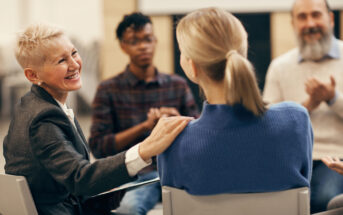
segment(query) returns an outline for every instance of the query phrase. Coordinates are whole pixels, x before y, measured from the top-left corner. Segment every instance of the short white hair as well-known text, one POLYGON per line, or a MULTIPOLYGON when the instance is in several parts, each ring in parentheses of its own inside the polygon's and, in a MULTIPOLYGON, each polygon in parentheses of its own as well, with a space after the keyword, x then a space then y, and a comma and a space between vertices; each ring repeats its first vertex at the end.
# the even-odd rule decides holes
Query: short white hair
POLYGON ((37 23, 28 26, 24 31, 19 33, 16 41, 15 54, 17 60, 23 69, 33 64, 40 63, 45 60, 46 56, 43 52, 43 48, 47 46, 52 40, 61 36, 65 34, 63 30, 59 27, 50 24, 42 23, 37 23))

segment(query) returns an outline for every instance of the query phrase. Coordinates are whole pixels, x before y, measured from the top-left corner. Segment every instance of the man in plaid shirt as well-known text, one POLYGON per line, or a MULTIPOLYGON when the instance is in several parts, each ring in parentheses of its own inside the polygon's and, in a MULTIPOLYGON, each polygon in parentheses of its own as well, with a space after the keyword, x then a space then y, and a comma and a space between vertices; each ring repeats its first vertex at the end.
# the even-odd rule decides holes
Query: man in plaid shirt
MULTIPOLYGON (((185 80, 177 75, 168 75, 158 72, 157 68, 153 65, 153 57, 157 40, 154 35, 152 24, 150 18, 140 13, 133 13, 125 16, 118 26, 116 31, 120 44, 121 48, 130 58, 130 62, 123 72, 117 76, 104 81, 99 86, 92 106, 93 112, 91 134, 89 141, 90 147, 95 157, 99 158, 116 154, 126 150, 146 138, 161 116, 183 115, 196 117, 198 114, 198 110, 192 94, 185 80)), ((122 213, 137 214, 146 214, 159 201, 161 194, 160 184, 156 183, 126 193, 117 211, 122 213)), ((157 177, 156 165, 151 165, 138 174, 138 182, 148 180, 157 177)))

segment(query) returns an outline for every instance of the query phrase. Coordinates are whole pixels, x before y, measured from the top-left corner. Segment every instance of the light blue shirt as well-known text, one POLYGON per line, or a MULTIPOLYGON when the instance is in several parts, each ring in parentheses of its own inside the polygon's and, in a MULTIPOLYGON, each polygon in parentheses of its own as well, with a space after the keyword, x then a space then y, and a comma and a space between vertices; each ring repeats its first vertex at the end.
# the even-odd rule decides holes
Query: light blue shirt
MULTIPOLYGON (((331 43, 331 47, 328 53, 320 60, 318 61, 322 61, 321 60, 329 58, 330 59, 339 59, 340 57, 340 53, 338 40, 333 36, 332 35, 331 43)), ((304 60, 300 53, 299 52, 298 62, 300 63, 304 61, 304 60)))

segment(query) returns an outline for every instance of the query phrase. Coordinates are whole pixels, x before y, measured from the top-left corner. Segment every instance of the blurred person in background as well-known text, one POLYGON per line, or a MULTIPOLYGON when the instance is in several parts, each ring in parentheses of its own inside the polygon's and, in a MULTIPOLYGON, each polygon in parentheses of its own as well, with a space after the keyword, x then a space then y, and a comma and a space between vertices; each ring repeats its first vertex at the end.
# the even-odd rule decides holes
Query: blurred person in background
MULTIPOLYGON (((89 141, 91 149, 96 158, 101 158, 114 155, 128 149, 148 136, 158 120, 162 116, 176 116, 181 115, 194 117, 198 115, 198 111, 190 89, 184 79, 176 75, 169 75, 162 73, 154 66, 153 61, 157 39, 155 36, 152 23, 149 17, 137 12, 127 15, 123 17, 116 30, 116 35, 119 40, 120 46, 123 52, 128 55, 130 60, 127 66, 122 73, 100 83, 92 105, 93 113, 90 138, 89 141)), ((126 193, 117 211, 121 213, 138 214, 145 214, 154 207, 161 197, 161 189, 159 183, 155 183, 126 193)), ((158 177, 154 161, 153 165, 146 168, 139 172, 137 182, 143 181, 158 177)))
POLYGON ((298 43, 298 47, 275 59, 271 63, 267 73, 264 91, 264 100, 271 104, 283 101, 294 101, 304 106, 309 112, 314 131, 313 168, 311 183, 311 213, 319 212, 325 210, 329 200, 336 195, 343 192, 343 177, 337 173, 329 169, 320 159, 326 156, 333 156, 343 159, 343 75, 342 69, 343 61, 342 53, 343 49, 343 43, 333 36, 334 16, 326 0, 296 0, 293 5, 291 13, 292 19, 292 23, 298 43))

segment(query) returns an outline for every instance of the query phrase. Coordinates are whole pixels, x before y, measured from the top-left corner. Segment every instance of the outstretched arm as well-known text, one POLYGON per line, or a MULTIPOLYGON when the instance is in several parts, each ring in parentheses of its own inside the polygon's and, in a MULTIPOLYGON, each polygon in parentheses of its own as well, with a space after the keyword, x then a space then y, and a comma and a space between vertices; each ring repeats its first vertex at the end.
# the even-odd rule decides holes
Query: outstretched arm
POLYGON ((331 169, 337 172, 342 175, 343 175, 343 163, 339 158, 335 157, 336 158, 329 157, 325 157, 321 159, 325 164, 326 165, 331 169))

